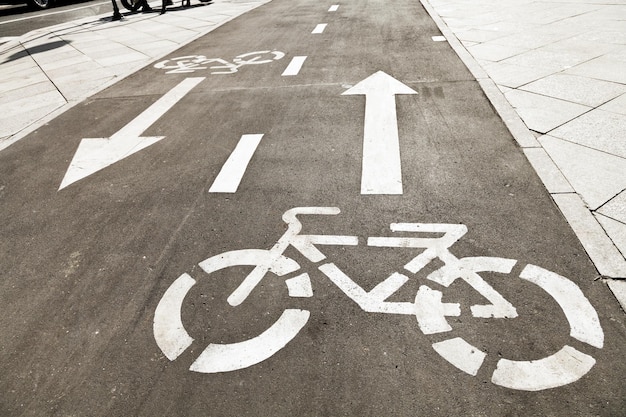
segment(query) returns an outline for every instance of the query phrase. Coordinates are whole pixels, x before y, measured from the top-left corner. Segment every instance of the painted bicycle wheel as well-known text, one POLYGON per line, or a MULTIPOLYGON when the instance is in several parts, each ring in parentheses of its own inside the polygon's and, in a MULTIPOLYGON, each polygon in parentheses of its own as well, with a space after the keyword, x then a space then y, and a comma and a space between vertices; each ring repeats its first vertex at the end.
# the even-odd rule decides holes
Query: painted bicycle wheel
MULTIPOLYGON (((210 343, 195 360, 189 369, 196 372, 207 373, 227 372, 249 367, 269 358, 291 341, 306 324, 310 315, 309 310, 285 309, 277 320, 262 333, 252 338, 234 343, 210 343)), ((179 357, 194 341, 185 328, 181 313, 185 297, 196 283, 195 279, 185 273, 172 283, 161 299, 155 311, 153 331, 157 344, 166 357, 172 361, 179 357)), ((269 271, 280 277, 300 269, 296 261, 281 255, 275 261, 269 251, 257 249, 245 249, 227 252, 211 257, 200 263, 200 266, 210 277, 212 273, 228 268, 242 266, 254 266, 271 264, 269 271)), ((290 295, 295 297, 310 296, 310 281, 307 274, 302 274, 294 278, 285 281, 290 295)))

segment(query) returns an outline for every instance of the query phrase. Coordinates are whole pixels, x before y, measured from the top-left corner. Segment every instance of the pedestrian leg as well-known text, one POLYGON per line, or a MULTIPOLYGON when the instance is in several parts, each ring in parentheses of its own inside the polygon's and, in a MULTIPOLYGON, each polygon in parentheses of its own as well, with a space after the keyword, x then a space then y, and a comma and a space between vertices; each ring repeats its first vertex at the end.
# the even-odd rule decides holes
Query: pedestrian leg
POLYGON ((122 16, 117 5, 116 0, 112 0, 113 9, 113 13, 112 20, 114 21, 118 21, 122 19, 122 16))

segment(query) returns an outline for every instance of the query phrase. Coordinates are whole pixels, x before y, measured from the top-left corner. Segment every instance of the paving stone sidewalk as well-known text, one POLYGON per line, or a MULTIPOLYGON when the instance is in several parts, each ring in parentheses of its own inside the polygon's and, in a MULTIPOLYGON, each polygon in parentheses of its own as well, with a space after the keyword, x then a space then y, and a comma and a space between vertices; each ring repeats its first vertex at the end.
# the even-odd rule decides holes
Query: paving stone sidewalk
MULTIPOLYGON (((475 76, 509 128, 582 243, 603 278, 626 310, 626 141, 626 2, 617 0, 421 0, 449 42, 475 76)), ((77 103, 234 18, 271 0, 216 0, 209 5, 177 10, 170 13, 127 14, 122 22, 111 22, 111 14, 83 19, 33 32, 0 45, 0 151, 77 103)))
POLYGON ((448 40, 476 77, 497 109, 578 237, 597 268, 626 310, 626 145, 626 1, 616 0, 421 0, 448 40))

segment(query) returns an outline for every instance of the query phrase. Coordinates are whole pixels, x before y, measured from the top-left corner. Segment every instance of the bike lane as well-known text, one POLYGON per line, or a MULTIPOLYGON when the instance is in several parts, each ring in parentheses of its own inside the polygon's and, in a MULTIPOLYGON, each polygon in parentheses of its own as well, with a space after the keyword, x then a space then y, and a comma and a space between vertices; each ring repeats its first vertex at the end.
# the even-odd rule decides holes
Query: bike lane
MULTIPOLYGON (((498 414, 613 415, 623 412, 623 316, 574 236, 478 86, 445 42, 435 42, 438 30, 418 3, 288 3, 277 0, 233 21, 166 58, 168 62, 144 70, 80 105, 0 154, 2 176, 3 246, 2 389, 10 394, 2 402, 6 414, 70 413, 120 415, 317 415, 498 414), (428 334, 424 321, 437 316, 438 303, 419 309, 422 316, 365 312, 318 268, 326 261, 312 261, 291 246, 283 253, 300 265, 281 278, 271 274, 235 309, 224 302, 252 268, 238 264, 253 263, 267 255, 239 252, 233 261, 219 254, 248 248, 270 249, 287 229, 280 216, 292 207, 339 207, 340 215, 302 215, 303 234, 355 236, 360 245, 319 246, 322 253, 368 292, 396 271, 410 278, 389 300, 413 303, 422 287, 441 292, 445 303, 461 303, 461 316, 445 317, 452 330, 428 334), (415 236, 410 232, 392 233, 388 226, 393 222, 465 225, 469 231, 449 248, 456 258, 483 256, 518 260, 510 273, 479 272, 494 289, 515 306, 518 319, 473 317, 469 306, 487 303, 470 285, 458 279, 447 287, 435 281, 439 268, 453 261, 436 259, 415 273, 403 268, 425 248, 367 247, 367 237, 415 236), (277 321, 285 309, 311 312, 308 322, 284 348, 256 365, 225 373, 190 372, 208 343, 233 343, 254 338, 277 321), (500 360, 536 361, 560 351, 565 344, 597 361, 569 350, 557 358, 585 363, 590 370, 577 382, 539 391, 505 388, 492 381, 500 360), (155 340, 154 314, 170 285, 186 273, 196 282, 182 302, 181 323, 192 342, 155 340), (573 280, 575 288, 558 282, 551 298, 541 286, 518 277, 530 263, 573 280), (238 184, 215 182, 239 143, 250 143, 248 164, 225 177, 242 176, 238 184), (576 293, 579 287, 598 313, 603 336, 601 344, 592 310, 575 294, 576 307, 561 300, 560 292, 576 293), (137 141, 119 151, 103 151, 104 142, 81 140, 116 136, 137 141), (311 277, 313 298, 307 287, 292 291, 284 282, 305 272, 311 277), (296 75, 283 75, 294 58, 307 56, 296 75), (361 81, 381 71, 402 85, 376 75, 372 92, 361 81), (363 138, 373 132, 389 140, 381 148, 363 138), (231 74, 217 74, 256 57, 269 63, 243 65, 231 74), (363 186, 366 166, 383 185, 363 186), (592 331, 573 339, 569 320, 592 331), (195 59, 198 66, 181 66, 179 73, 166 66, 195 59), (365 158, 367 146, 390 158, 365 158), (97 149, 73 160, 79 147, 97 149), (138 137, 154 138, 145 149, 138 137), (400 189, 397 180, 397 152, 400 158, 400 189), (579 312, 581 316, 568 316, 562 310, 579 312)), ((549 366, 535 379, 565 381, 564 368, 549 366)), ((175 301, 163 320, 176 328, 178 309, 175 301)), ((220 364, 231 360, 230 354, 218 357, 220 364)))

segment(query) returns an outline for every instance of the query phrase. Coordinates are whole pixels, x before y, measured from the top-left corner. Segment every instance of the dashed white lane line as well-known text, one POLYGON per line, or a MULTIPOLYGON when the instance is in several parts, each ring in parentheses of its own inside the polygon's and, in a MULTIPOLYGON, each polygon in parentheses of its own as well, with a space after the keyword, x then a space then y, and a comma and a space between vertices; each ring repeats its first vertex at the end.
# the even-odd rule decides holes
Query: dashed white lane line
POLYGON ((209 190, 210 193, 235 193, 244 175, 248 165, 264 134, 249 134, 243 135, 235 148, 223 166, 209 190))
POLYGON ((432 40, 436 42, 445 42, 446 40, 447 39, 443 36, 431 36, 432 40))
POLYGON ((321 23, 323 24, 318 24, 311 33, 314 34, 319 34, 323 33, 327 25, 326 23, 321 23))
POLYGON ((302 67, 305 60, 306 60, 307 56, 297 56, 293 57, 290 63, 287 67, 282 74, 282 76, 294 76, 298 74, 302 67))
POLYGON ((338 10, 339 6, 340 5, 332 5, 328 10, 328 12, 334 12, 338 10))

